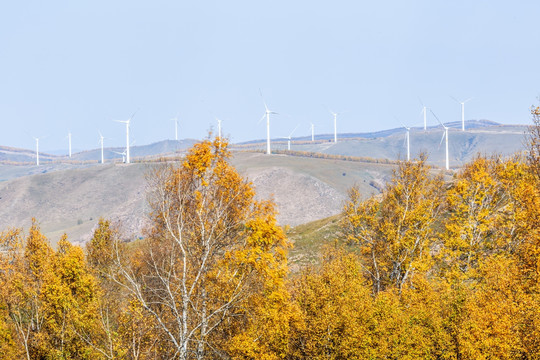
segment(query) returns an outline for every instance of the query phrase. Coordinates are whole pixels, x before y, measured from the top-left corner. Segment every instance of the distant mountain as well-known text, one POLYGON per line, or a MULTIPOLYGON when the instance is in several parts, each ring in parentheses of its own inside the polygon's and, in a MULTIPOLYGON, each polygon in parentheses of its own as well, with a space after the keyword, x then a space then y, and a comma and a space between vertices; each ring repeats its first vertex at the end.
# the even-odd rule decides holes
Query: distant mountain
MULTIPOLYGON (((0 146, 0 162, 15 162, 19 163, 32 162, 36 162, 36 156, 35 151, 4 146, 0 146)), ((40 161, 52 161, 60 157, 53 155, 44 153, 40 153, 40 161)))
MULTIPOLYGON (((190 139, 176 140, 167 140, 161 141, 147 145, 137 146, 130 147, 131 157, 135 158, 140 157, 146 157, 174 153, 178 151, 182 151, 192 146, 198 140, 190 139)), ((74 153, 71 159, 66 155, 53 155, 40 152, 40 163, 45 164, 54 162, 71 161, 99 161, 101 158, 101 148, 74 153)), ((2 146, 0 146, 0 162, 5 163, 25 163, 30 164, 35 163, 36 159, 35 151, 2 146)), ((123 147, 118 147, 114 148, 108 147, 104 149, 104 158, 109 160, 113 159, 117 159, 121 160, 122 156, 116 153, 121 153, 126 149, 123 147)))
MULTIPOLYGON (((143 159, 180 152, 193 144, 196 140, 166 141, 131 148, 133 156, 142 162, 129 165, 120 164, 120 156, 107 149, 107 164, 97 165, 100 149, 75 154, 71 162, 64 157, 40 154, 42 166, 33 165, 35 154, 29 150, 0 147, 0 159, 10 159, 0 166, 0 230, 9 226, 28 226, 31 218, 36 217, 47 235, 55 241, 66 231, 72 241, 87 241, 99 217, 103 216, 122 223, 127 233, 137 237, 145 223, 146 206, 144 174, 152 165, 143 159), (15 165, 8 162, 29 162, 25 165, 15 165)), ((279 154, 268 156, 261 153, 265 146, 264 142, 230 145, 233 152, 232 164, 255 185, 258 198, 274 198, 279 212, 278 219, 281 224, 297 225, 339 213, 348 188, 356 183, 366 197, 379 192, 390 178, 395 165, 394 160, 403 159, 406 153, 405 129, 399 128, 376 133, 354 134, 339 134, 337 144, 332 137, 311 142, 311 138, 295 138, 292 142, 292 154, 305 156, 287 156, 287 140, 272 141, 272 149, 279 154), (377 161, 343 161, 331 156, 371 158, 377 161)), ((461 131, 459 122, 446 124, 451 127, 449 133, 450 167, 456 169, 479 153, 509 155, 522 151, 526 126, 510 126, 483 121, 467 124, 467 131, 461 131)), ((443 132, 440 127, 431 127, 426 131, 421 128, 413 128, 410 133, 411 155, 416 157, 419 152, 427 153, 432 164, 440 167, 444 165, 445 150, 441 140, 443 132)))
MULTIPOLYGON (((89 240, 100 216, 120 223, 125 234, 131 238, 139 236, 147 220, 146 189, 145 174, 153 165, 148 163, 116 164, 77 166, 26 176, 13 177, 0 183, 0 231, 10 227, 28 227, 33 216, 38 220, 45 234, 55 243, 64 232, 72 242, 84 242, 89 240)), ((295 225, 323 218, 340 212, 348 189, 356 183, 366 196, 378 193, 381 185, 390 178, 394 165, 364 163, 279 155, 269 156, 259 153, 240 152, 233 155, 231 163, 254 184, 258 198, 266 199, 273 198, 277 204, 279 224, 295 225)), ((0 166, 0 177, 6 177, 5 172, 21 171, 25 168, 35 171, 36 166, 20 165, 16 166, 0 166)), ((47 165, 38 168, 48 169, 47 165)))
MULTIPOLYGON (((368 139, 386 137, 399 133, 403 133, 404 129, 403 127, 396 128, 372 132, 348 133, 338 133, 338 138, 342 139, 347 138, 364 138, 368 139)), ((506 126, 493 121, 482 119, 484 120, 466 120, 465 125, 467 130, 489 127, 506 126)), ((315 134, 315 140, 325 140, 334 141, 334 133, 330 134, 315 134)), ((452 128, 461 129, 461 121, 457 121, 455 122, 449 122, 443 124, 451 129, 452 128)), ((257 139, 239 143, 235 145, 245 145, 261 143, 266 141, 266 139, 257 139)), ((292 137, 292 141, 311 141, 311 135, 306 136, 292 137)), ((440 124, 435 126, 427 126, 427 130, 441 129, 440 124)), ((271 141, 284 141, 283 138, 275 138, 271 141)), ((423 127, 411 127, 411 129, 419 129, 423 130, 423 127)))
MULTIPOLYGON (((130 146, 130 155, 132 158, 153 156, 173 153, 191 148, 190 147, 199 140, 189 139, 185 139, 181 140, 165 140, 147 145, 137 146, 130 146)), ((101 159, 101 149, 96 149, 73 154, 72 159, 84 161, 93 160, 97 161, 101 159)), ((117 147, 113 148, 104 148, 104 159, 121 159, 122 155, 118 154, 124 151, 126 147, 117 147)))
MULTIPOLYGON (((478 154, 488 154, 511 155, 524 150, 524 134, 528 131, 528 126, 518 125, 503 125, 485 120, 479 121, 467 121, 466 126, 466 131, 461 131, 461 122, 445 123, 449 128, 449 152, 450 166, 456 168, 469 161, 478 154)), ((338 134, 338 142, 334 143, 333 134, 317 136, 315 141, 311 142, 311 137, 302 137, 292 138, 290 151, 359 157, 365 157, 375 159, 396 160, 406 158, 406 144, 405 140, 406 132, 404 127, 371 133, 358 133, 338 134)), ((426 131, 419 127, 410 128, 410 141, 411 157, 417 157, 421 152, 428 155, 428 162, 443 168, 445 159, 445 147, 441 143, 443 131, 441 127, 431 126, 426 131)), ((238 149, 264 150, 266 145, 264 141, 236 145, 238 149)), ((287 141, 282 139, 272 140, 272 151, 287 151, 287 141)))

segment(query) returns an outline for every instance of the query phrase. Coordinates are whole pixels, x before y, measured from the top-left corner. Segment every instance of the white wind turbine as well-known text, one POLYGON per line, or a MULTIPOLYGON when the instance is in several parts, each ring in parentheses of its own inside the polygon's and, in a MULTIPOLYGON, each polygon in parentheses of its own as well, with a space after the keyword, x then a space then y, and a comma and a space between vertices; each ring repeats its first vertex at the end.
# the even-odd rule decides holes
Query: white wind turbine
POLYGON ((98 131, 100 138, 99 142, 101 146, 101 164, 104 164, 104 139, 105 139, 101 132, 98 131))
POLYGON ((315 124, 311 123, 311 141, 314 142, 314 125, 315 124))
POLYGON ((175 140, 178 141, 178 113, 175 118, 169 119, 172 121, 174 121, 175 125, 175 140))
POLYGON ((130 150, 129 135, 129 131, 130 123, 132 119, 135 115, 137 111, 135 111, 128 120, 113 120, 120 123, 125 123, 126 125, 126 138, 125 163, 130 163, 130 150))
POLYGON ((72 135, 70 131, 68 133, 68 154, 70 159, 72 156, 72 150, 71 135, 72 135))
POLYGON ((292 134, 296 131, 299 126, 298 124, 291 133, 286 138, 288 141, 288 151, 292 150, 291 149, 291 142, 292 134))
POLYGON ((222 138, 221 127, 222 120, 221 120, 218 118, 216 118, 218 125, 218 137, 221 139, 222 138))
POLYGON ((118 152, 114 151, 112 152, 122 156, 122 160, 125 164, 126 162, 126 150, 122 151, 124 152, 118 152))
POLYGON ((263 98, 263 102, 265 107, 265 113, 259 121, 263 120, 266 116, 267 130, 267 145, 266 154, 271 154, 270 139, 270 115, 273 114, 278 115, 278 113, 270 110, 267 106, 265 102, 261 91, 259 89, 260 93, 262 99, 263 98))
POLYGON ((421 99, 419 97, 419 100, 423 108, 422 109, 421 114, 423 114, 424 130, 425 132, 427 129, 427 108, 423 103, 421 99))
POLYGON ((333 115, 334 121, 334 143, 337 143, 337 116, 341 114, 342 113, 336 113, 329 109, 330 113, 333 115))
POLYGON ((442 141, 445 140, 445 164, 446 170, 449 170, 449 139, 448 132, 449 128, 443 124, 433 112, 431 109, 430 110, 433 115, 444 129, 444 131, 440 144, 442 144, 442 141))
POLYGON ((40 138, 36 137, 32 137, 35 139, 36 145, 36 166, 39 166, 39 142, 40 138))
POLYGON ((406 134, 407 152, 407 161, 410 161, 410 127, 403 126, 406 130, 406 134))
POLYGON ((466 99, 468 100, 460 101, 458 100, 452 96, 451 97, 452 99, 461 104, 461 108, 462 126, 462 131, 465 131, 465 118, 464 111, 465 103, 471 100, 472 100, 472 98, 466 99))
MULTIPOLYGON (((402 127, 406 130, 406 139, 405 137, 407 148, 407 161, 410 161, 410 130, 411 128, 406 126, 402 123, 401 122, 402 127)), ((397 118, 397 117, 394 118, 399 121, 397 118)))

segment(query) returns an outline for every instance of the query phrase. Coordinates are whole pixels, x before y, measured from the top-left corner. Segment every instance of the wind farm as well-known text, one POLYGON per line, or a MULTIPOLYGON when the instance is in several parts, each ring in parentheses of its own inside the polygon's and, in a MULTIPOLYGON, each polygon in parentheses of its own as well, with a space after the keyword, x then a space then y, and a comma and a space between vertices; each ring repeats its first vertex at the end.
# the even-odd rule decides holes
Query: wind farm
POLYGON ((540 251, 540 110, 537 31, 540 2, 419 1, 333 1, 197 2, 165 0, 158 3, 139 1, 43 2, 4 2, 0 15, 2 54, 0 98, 0 294, 0 358, 13 359, 293 359, 421 359, 540 359, 540 251))

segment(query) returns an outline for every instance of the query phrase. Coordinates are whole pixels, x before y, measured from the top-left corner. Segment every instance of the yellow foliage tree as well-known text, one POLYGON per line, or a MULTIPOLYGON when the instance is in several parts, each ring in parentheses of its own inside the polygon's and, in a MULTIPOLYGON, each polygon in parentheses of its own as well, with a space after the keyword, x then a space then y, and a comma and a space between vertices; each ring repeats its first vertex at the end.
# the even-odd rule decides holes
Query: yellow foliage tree
POLYGON ((413 282, 416 273, 426 273, 430 266, 430 248, 434 240, 434 224, 442 207, 443 183, 440 177, 430 175, 430 169, 422 155, 418 160, 410 162, 402 162, 381 197, 363 201, 358 189, 354 188, 349 191, 349 201, 345 204, 343 228, 348 240, 358 244, 364 260, 365 270, 369 276, 375 294, 391 286, 401 291, 405 284, 413 282))
POLYGON ((12 338, 16 339, 27 359, 51 358, 49 359, 78 358, 82 359, 92 357, 93 352, 78 335, 79 330, 90 326, 95 319, 95 303, 97 290, 95 280, 87 268, 82 249, 69 243, 65 236, 58 242, 58 250, 54 251, 34 220, 25 240, 19 230, 10 231, 1 237, 1 247, 4 251, 0 257, 0 300, 5 305, 9 324, 13 330, 12 338))
POLYGON ((228 354, 238 357, 278 358, 287 351, 289 313, 293 310, 289 305, 285 282, 287 272, 286 251, 289 245, 281 228, 276 224, 273 206, 270 202, 256 202, 251 184, 243 179, 228 163, 229 152, 225 141, 219 138, 212 141, 205 141, 192 147, 180 165, 170 164, 156 169, 149 176, 152 227, 148 231, 148 237, 139 243, 131 256, 125 256, 120 242, 115 242, 113 249, 115 271, 111 276, 143 310, 142 314, 155 324, 154 332, 158 334, 156 346, 161 355, 183 359, 191 358, 204 359, 228 354))

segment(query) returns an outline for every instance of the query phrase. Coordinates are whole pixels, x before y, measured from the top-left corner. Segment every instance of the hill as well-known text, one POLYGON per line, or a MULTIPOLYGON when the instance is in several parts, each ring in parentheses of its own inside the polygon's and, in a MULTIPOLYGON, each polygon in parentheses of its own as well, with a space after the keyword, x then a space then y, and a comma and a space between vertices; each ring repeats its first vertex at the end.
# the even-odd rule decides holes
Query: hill
MULTIPOLYGON (((110 164, 68 168, 10 179, 0 183, 0 222, 3 228, 7 226, 28 227, 32 217, 38 218, 44 232, 56 241, 64 231, 73 242, 83 242, 89 239, 99 217, 106 217, 116 221, 121 221, 125 231, 133 237, 139 236, 146 219, 146 184, 144 176, 155 164, 134 163, 130 164, 110 164)), ((258 153, 235 153, 231 161, 241 174, 253 182, 259 198, 274 198, 279 211, 278 220, 280 224, 293 226, 323 218, 339 213, 348 188, 357 182, 366 196, 377 193, 380 185, 390 177, 394 166, 387 164, 374 164, 349 161, 309 158, 281 155, 268 156, 258 153)), ((13 171, 13 167, 0 166, 0 173, 6 170, 13 171)), ((20 166, 19 171, 26 167, 34 169, 36 166, 20 166)))
MULTIPOLYGON (((133 158, 143 158, 166 154, 172 154, 186 149, 192 146, 198 140, 190 139, 176 140, 165 140, 150 144, 130 147, 130 153, 133 158)), ((74 153, 70 159, 67 155, 54 155, 41 152, 39 154, 41 164, 45 165, 49 163, 68 163, 93 162, 98 163, 101 159, 101 148, 74 153)), ((7 164, 25 163, 26 164, 34 164, 36 160, 36 156, 35 151, 31 150, 0 146, 0 163, 7 164)), ((111 160, 122 161, 122 155, 118 154, 124 151, 125 147, 108 147, 104 149, 104 159, 111 160)))
MULTIPOLYGON (((508 156, 523 151, 523 140, 528 127, 516 125, 512 126, 502 125, 495 125, 491 122, 484 121, 471 126, 465 133, 455 127, 461 123, 449 123, 449 150, 450 166, 454 168, 460 167, 479 153, 484 154, 497 154, 508 156)), ((291 151, 336 155, 362 157, 367 157, 375 159, 397 160, 406 158, 406 147, 405 138, 406 132, 404 128, 399 128, 376 133, 356 134, 339 134, 337 143, 333 143, 333 138, 311 142, 311 138, 293 138, 291 144, 291 151)), ((428 163, 440 167, 444 167, 445 155, 444 142, 441 147, 442 131, 441 127, 432 127, 425 131, 421 128, 411 128, 410 135, 411 156, 414 157, 423 152, 428 155, 428 163)), ((265 142, 241 144, 237 148, 265 150, 265 142)), ((281 151, 287 150, 287 141, 281 139, 272 142, 272 150, 281 151)))
MULTIPOLYGON (((99 217, 103 216, 122 223, 130 237, 139 237, 146 218, 145 174, 156 163, 148 161, 161 156, 182 156, 182 151, 193 144, 195 140, 181 141, 164 141, 144 146, 131 147, 136 163, 125 165, 110 148, 107 153, 108 164, 98 164, 96 158, 100 156, 99 150, 76 153, 70 161, 50 154, 40 167, 33 165, 32 151, 0 147, 0 155, 10 159, 0 166, 0 229, 9 226, 28 227, 32 216, 39 220, 45 233, 56 241, 65 231, 73 242, 82 242, 88 240, 99 217), (23 159, 23 165, 13 165, 13 159, 23 159)), ((403 158, 405 152, 404 129, 392 129, 373 137, 340 138, 337 144, 326 140, 315 141, 293 140, 292 153, 286 153, 287 141, 272 142, 272 146, 276 153, 269 156, 262 153, 263 143, 236 144, 231 146, 233 151, 232 164, 254 184, 259 199, 273 198, 279 211, 278 220, 281 225, 297 226, 330 217, 340 212, 349 188, 356 183, 365 197, 379 193, 392 174, 396 159, 403 158), (367 161, 345 161, 347 157, 363 158, 367 161)), ((510 155, 523 150, 523 136, 526 126, 507 126, 484 122, 479 122, 465 132, 456 129, 450 130, 450 166, 456 169, 479 153, 510 155)), ((444 165, 444 147, 440 146, 442 132, 440 128, 421 129, 413 128, 410 137, 412 154, 427 153, 432 164, 440 167, 444 165)))

